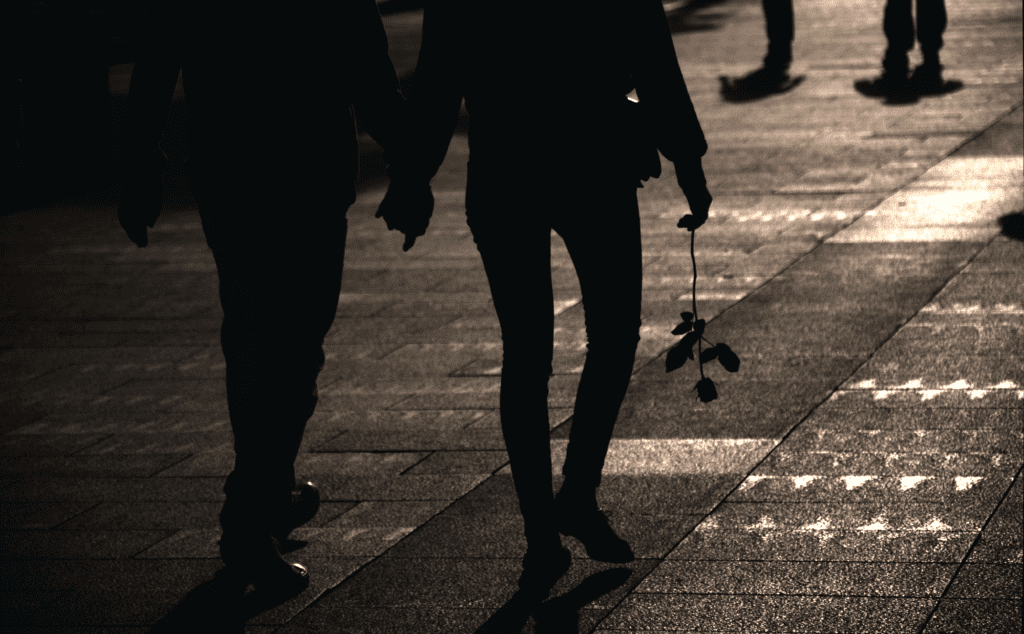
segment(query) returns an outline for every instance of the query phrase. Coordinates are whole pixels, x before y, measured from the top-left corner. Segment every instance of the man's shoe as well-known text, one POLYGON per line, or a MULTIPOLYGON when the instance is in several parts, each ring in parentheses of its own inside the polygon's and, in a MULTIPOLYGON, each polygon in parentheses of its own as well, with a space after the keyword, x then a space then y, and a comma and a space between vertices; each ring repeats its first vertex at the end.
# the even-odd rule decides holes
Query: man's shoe
POLYGON ((252 583, 259 592, 282 600, 296 596, 308 587, 310 580, 308 570, 301 564, 288 562, 281 556, 277 540, 271 537, 261 538, 248 535, 224 534, 219 543, 221 556, 226 568, 225 574, 233 577, 243 584, 252 583))
POLYGON ((858 91, 867 96, 880 97, 884 97, 901 90, 906 90, 908 86, 907 78, 905 73, 896 73, 884 71, 881 75, 873 80, 862 80, 855 83, 858 91))
POLYGON ((917 100, 917 96, 906 77, 906 72, 898 72, 884 71, 881 76, 873 80, 860 80, 854 83, 856 90, 865 96, 874 97, 884 97, 888 103, 909 103, 917 100))
POLYGON ((321 502, 320 493, 316 485, 308 481, 297 486, 292 492, 288 507, 281 513, 272 530, 272 536, 280 542, 285 541, 292 530, 306 524, 314 518, 320 507, 321 502))
POLYGON ((565 573, 571 565, 571 554, 566 548, 559 546, 553 549, 528 548, 522 563, 523 571, 518 581, 520 589, 528 593, 539 593, 546 594, 551 588, 565 573))
POLYGON ((635 560, 635 555, 627 542, 618 536, 610 526, 607 516, 595 505, 589 507, 568 503, 563 499, 556 498, 556 526, 563 535, 575 537, 583 544, 589 557, 595 560, 612 563, 627 563, 635 560))

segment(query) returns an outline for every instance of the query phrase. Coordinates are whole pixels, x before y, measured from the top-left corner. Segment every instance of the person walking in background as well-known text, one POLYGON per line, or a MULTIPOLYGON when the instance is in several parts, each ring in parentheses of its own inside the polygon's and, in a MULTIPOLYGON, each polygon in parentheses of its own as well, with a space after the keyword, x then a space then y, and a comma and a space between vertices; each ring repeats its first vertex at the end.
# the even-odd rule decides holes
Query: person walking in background
POLYGON ((792 45, 794 37, 794 19, 793 0, 762 0, 768 44, 767 51, 762 67, 743 77, 733 78, 720 76, 722 94, 727 100, 740 101, 758 98, 787 91, 802 82, 803 76, 793 79, 789 76, 789 69, 792 62, 792 45))
POLYGON ((794 21, 793 0, 762 0, 763 10, 765 16, 766 32, 768 39, 768 50, 763 62, 763 68, 766 75, 780 83, 788 78, 788 73, 792 58, 792 45, 794 37, 794 21))
MULTIPOLYGON (((304 6, 301 12, 280 4, 167 2, 152 7, 131 81, 124 184, 117 210, 122 227, 136 244, 145 247, 160 210, 163 155, 158 145, 180 68, 189 110, 190 153, 187 165, 207 241, 216 262, 224 317, 220 338, 226 362, 227 395, 236 461, 224 487, 226 499, 219 518, 223 531, 219 546, 226 569, 262 591, 294 596, 310 583, 306 568, 283 560, 278 544, 294 528, 312 519, 319 506, 319 494, 311 482, 296 488, 294 464, 306 424, 318 401, 316 379, 324 363, 323 340, 335 317, 339 298, 347 228, 346 210, 354 201, 358 156, 352 107, 398 169, 407 135, 407 105, 399 90, 381 19, 373 0, 349 0, 329 10, 322 4, 304 6)), ((418 191, 419 215, 429 217, 433 202, 428 189, 418 191)))
POLYGON ((860 81, 855 84, 860 93, 870 96, 886 96, 913 100, 918 95, 938 94, 955 90, 963 85, 959 82, 943 82, 939 52, 943 45, 943 37, 947 24, 947 14, 944 0, 916 0, 916 21, 912 10, 913 0, 887 0, 884 12, 883 27, 887 41, 887 47, 882 61, 883 73, 873 81, 860 81), (909 53, 914 47, 916 22, 916 38, 921 47, 922 61, 908 78, 909 68, 909 53))
POLYGON ((658 151, 675 164, 677 178, 699 223, 706 219, 711 201, 701 164, 707 145, 678 64, 665 13, 659 0, 620 0, 581 6, 567 1, 536 0, 500 5, 469 0, 438 0, 425 6, 423 38, 411 99, 418 127, 421 172, 404 182, 393 181, 378 213, 392 229, 422 231, 424 222, 399 201, 434 177, 447 151, 464 97, 470 117, 470 152, 466 198, 467 219, 486 271, 504 343, 499 415, 528 543, 519 584, 522 589, 548 589, 568 568, 572 559, 560 542, 559 532, 580 539, 592 559, 623 563, 635 558, 630 546, 613 531, 595 498, 616 417, 630 380, 639 335, 642 273, 640 226, 636 190, 641 179, 660 174, 658 151), (548 379, 552 372, 554 314, 550 255, 552 228, 563 238, 579 277, 586 320, 587 355, 576 398, 562 488, 554 498, 547 403, 548 379), (645 142, 637 111, 642 111, 650 134, 645 142), (625 97, 635 87, 640 106, 625 97))
MULTIPOLYGON (((914 71, 909 80, 917 91, 939 88, 942 83, 939 52, 943 44, 943 34, 947 25, 947 15, 944 0, 916 0, 916 34, 921 46, 923 61, 914 71)), ((883 61, 884 75, 888 80, 897 83, 906 81, 909 65, 908 53, 914 48, 915 32, 915 20, 911 10, 911 0, 887 0, 883 24, 888 44, 883 61)))

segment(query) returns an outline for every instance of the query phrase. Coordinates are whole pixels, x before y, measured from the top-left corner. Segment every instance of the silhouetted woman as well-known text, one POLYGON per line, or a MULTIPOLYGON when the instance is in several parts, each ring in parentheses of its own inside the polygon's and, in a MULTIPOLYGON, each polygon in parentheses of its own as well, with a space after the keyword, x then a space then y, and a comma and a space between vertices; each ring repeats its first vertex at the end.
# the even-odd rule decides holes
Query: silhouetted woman
MULTIPOLYGON (((711 200, 699 161, 707 146, 679 68, 664 11, 658 0, 624 0, 583 4, 551 0, 504 3, 443 0, 426 3, 422 46, 411 100, 420 115, 425 168, 419 180, 393 179, 389 199, 425 185, 441 165, 464 99, 470 116, 470 157, 466 198, 468 221, 486 271, 502 333, 504 351, 500 399, 501 422, 528 542, 520 586, 550 586, 570 565, 570 554, 561 546, 559 532, 579 538, 593 559, 611 562, 632 561, 632 548, 614 533, 594 497, 616 418, 630 379, 639 336, 642 275, 640 229, 636 192, 641 172, 626 96, 635 86, 653 135, 647 158, 659 161, 654 146, 675 163, 679 179, 697 217, 705 218, 711 200), (589 349, 578 390, 561 492, 553 498, 547 402, 548 379, 552 371, 554 313, 550 257, 551 229, 564 239, 581 283, 589 349)), ((386 199, 380 212, 393 228, 415 224, 398 204, 386 199)))

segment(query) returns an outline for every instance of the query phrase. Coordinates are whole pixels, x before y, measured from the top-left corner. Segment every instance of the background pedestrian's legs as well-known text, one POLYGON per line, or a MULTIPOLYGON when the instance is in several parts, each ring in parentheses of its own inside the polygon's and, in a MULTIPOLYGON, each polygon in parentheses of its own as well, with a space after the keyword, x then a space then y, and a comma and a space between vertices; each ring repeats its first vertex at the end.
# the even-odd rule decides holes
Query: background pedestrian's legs
POLYGON ((564 240, 575 266, 583 294, 588 344, 588 351, 577 394, 569 443, 563 473, 578 488, 591 489, 599 486, 604 462, 619 410, 629 384, 639 337, 642 277, 640 225, 635 186, 612 193, 600 202, 578 203, 575 213, 560 214, 557 229, 564 240))
POLYGON ((888 41, 888 45, 883 62, 883 67, 886 72, 898 76, 905 77, 908 67, 908 54, 914 45, 914 25, 911 0, 887 0, 884 13, 883 28, 888 41))
POLYGON ((939 62, 939 51, 943 45, 943 35, 947 25, 947 14, 944 0, 917 0, 917 36, 920 43, 925 66, 937 66, 939 62))
POLYGON ((788 71, 792 58, 792 44, 794 37, 794 14, 792 0, 762 0, 767 34, 769 42, 767 55, 764 59, 764 67, 773 70, 783 72, 788 71))

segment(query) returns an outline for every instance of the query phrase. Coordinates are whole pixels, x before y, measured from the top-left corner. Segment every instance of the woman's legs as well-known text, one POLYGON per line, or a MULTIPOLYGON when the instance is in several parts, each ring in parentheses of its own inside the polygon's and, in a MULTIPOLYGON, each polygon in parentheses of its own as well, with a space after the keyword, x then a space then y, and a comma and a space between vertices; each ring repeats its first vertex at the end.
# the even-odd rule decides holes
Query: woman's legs
POLYGON ((477 189, 471 179, 467 200, 468 219, 485 268, 502 331, 504 351, 500 402, 502 427, 530 549, 549 550, 558 546, 558 530, 582 540, 592 558, 623 563, 634 559, 629 545, 614 534, 596 505, 595 495, 615 422, 630 379, 639 335, 642 270, 639 218, 634 184, 582 188, 584 195, 541 207, 487 199, 482 211, 477 206, 476 191, 508 191, 501 188, 477 189), (553 300, 550 257, 550 228, 556 229, 565 241, 581 282, 589 350, 578 390, 565 468, 566 484, 559 499, 560 511, 571 511, 572 522, 560 521, 568 514, 556 511, 552 491, 547 395, 553 350, 553 300))
POLYGON ((559 214, 555 227, 564 239, 577 271, 583 295, 588 343, 588 351, 577 394, 566 459, 563 469, 565 480, 556 500, 556 520, 559 531, 583 542, 589 556, 597 560, 620 563, 632 561, 634 556, 629 544, 616 535, 597 505, 596 492, 619 409, 629 384, 639 336, 642 272, 640 232, 635 187, 609 188, 601 188, 602 197, 581 201, 559 214))
POLYGON ((567 483, 582 489, 595 489, 600 483, 602 469, 615 422, 629 383, 639 337, 642 275, 640 228, 635 188, 631 187, 611 194, 591 207, 584 206, 575 213, 561 214, 556 229, 563 238, 574 263, 582 290, 588 343, 588 351, 577 394, 567 455, 563 470, 567 483))
POLYGON ((502 333, 503 359, 500 399, 501 425, 530 548, 558 547, 558 535, 553 523, 553 502, 547 397, 553 350, 553 297, 550 261, 550 225, 537 210, 485 204, 481 210, 471 207, 468 211, 468 220, 485 268, 502 333))

